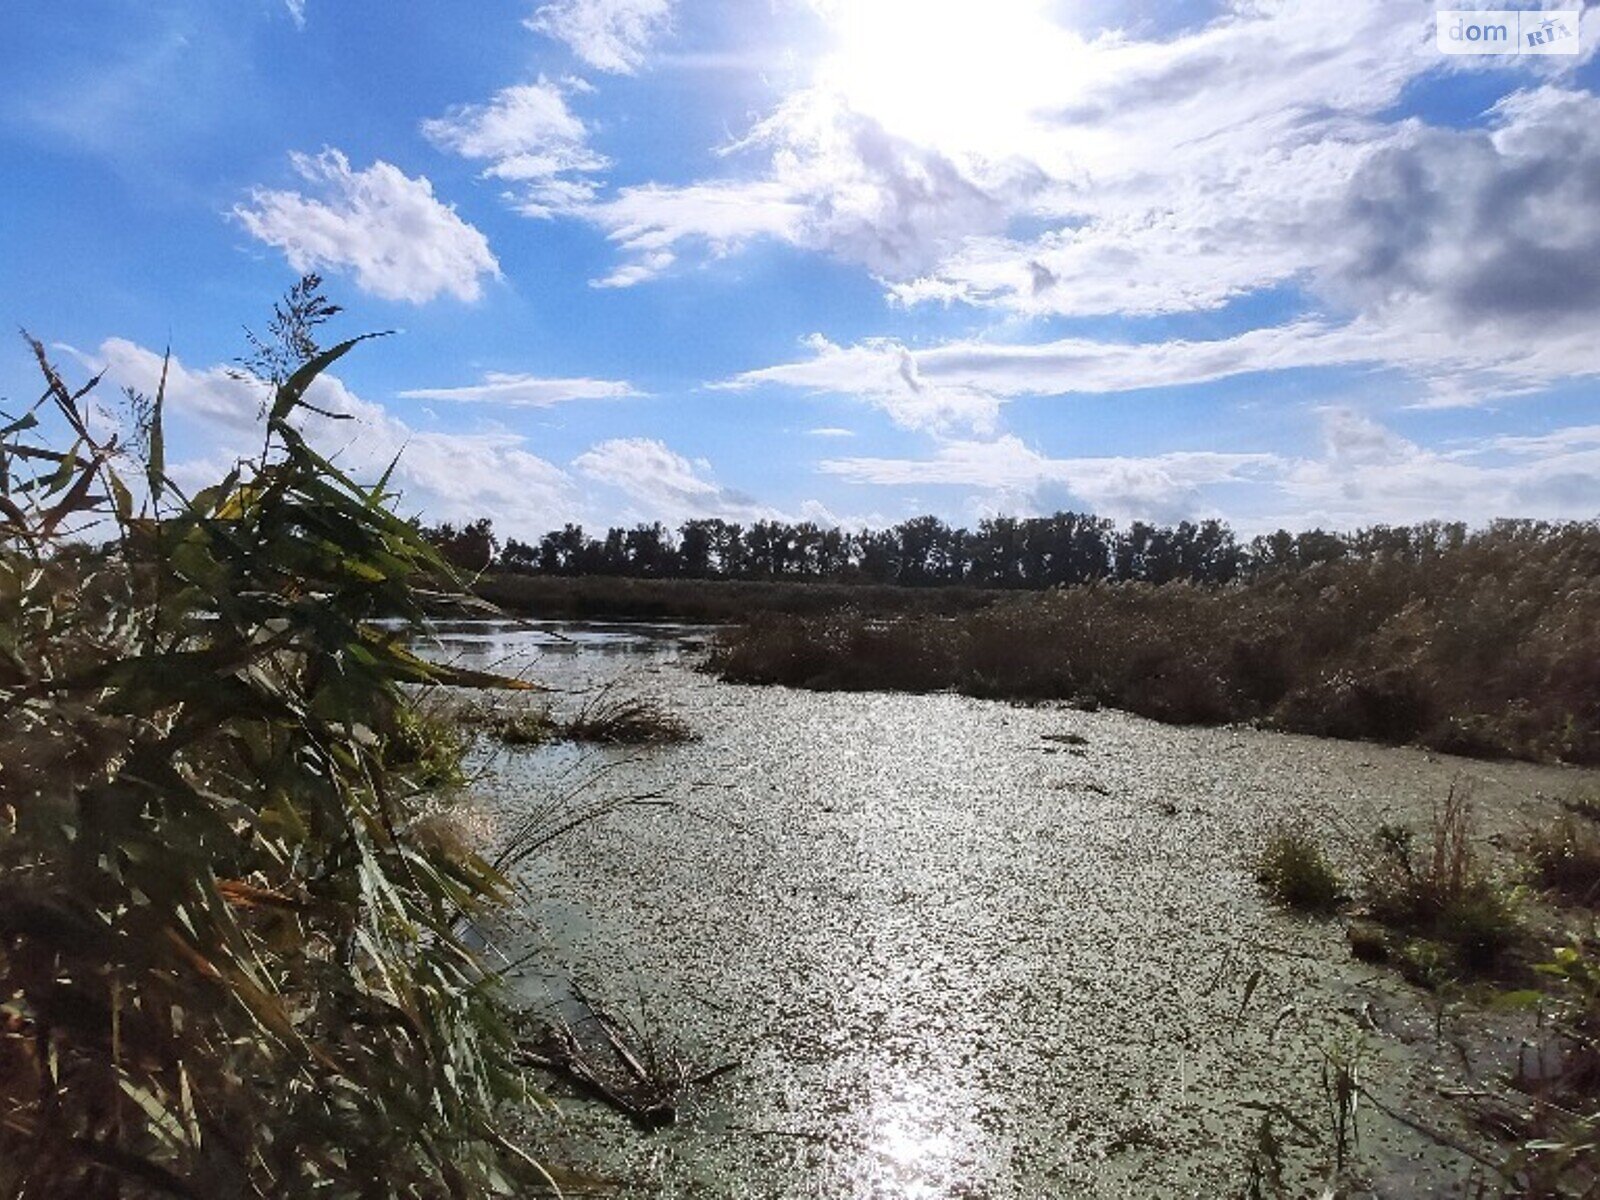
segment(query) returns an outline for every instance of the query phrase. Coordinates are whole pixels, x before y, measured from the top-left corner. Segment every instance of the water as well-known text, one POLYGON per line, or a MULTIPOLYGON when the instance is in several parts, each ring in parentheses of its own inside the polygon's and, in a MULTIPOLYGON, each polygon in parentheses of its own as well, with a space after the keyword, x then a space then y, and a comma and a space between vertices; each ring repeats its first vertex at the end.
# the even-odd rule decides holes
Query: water
MULTIPOLYGON (((727 686, 692 671, 705 630, 468 624, 449 628, 437 652, 550 683, 556 708, 577 708, 596 686, 657 696, 702 735, 694 744, 642 751, 511 750, 494 753, 473 793, 489 837, 590 777, 582 798, 653 795, 672 802, 619 809, 568 834, 523 872, 531 900, 512 949, 538 952, 517 983, 531 1004, 563 1002, 570 978, 697 1070, 737 1061, 739 1069, 689 1093, 677 1126, 645 1135, 602 1107, 561 1097, 559 1115, 528 1126, 529 1149, 607 1194, 634 1197, 892 1197, 1217 1196, 1239 1194, 1266 1114, 1296 1195, 1325 1178, 1333 1155, 1333 1120, 1321 1083, 1328 1060, 1354 1058, 1373 1099, 1470 1146, 1497 1156, 1448 1092, 1491 1082, 1514 1058, 1527 1020, 1464 1007, 1440 1019, 1429 998, 1385 970, 1352 962, 1338 922, 1298 920, 1261 900, 1247 868, 1250 848, 1273 819, 1305 812, 1347 853, 1382 819, 1423 822, 1454 781, 1472 785, 1483 831, 1507 844, 1592 774, 1233 729, 1176 729, 1117 713, 1019 707, 952 696, 834 695, 727 686)), ((1472 1161, 1363 1103, 1357 1161, 1374 1194, 1450 1194, 1468 1187, 1472 1161)))

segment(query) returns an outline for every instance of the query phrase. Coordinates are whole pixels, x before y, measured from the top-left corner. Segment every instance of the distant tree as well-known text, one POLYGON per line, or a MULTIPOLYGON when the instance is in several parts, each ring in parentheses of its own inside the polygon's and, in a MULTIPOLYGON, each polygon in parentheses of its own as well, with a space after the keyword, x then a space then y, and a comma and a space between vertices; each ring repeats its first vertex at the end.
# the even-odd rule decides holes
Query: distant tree
POLYGON ((686 521, 679 529, 680 540, 677 553, 679 571, 684 577, 698 579, 708 578, 712 573, 712 559, 714 548, 712 522, 703 519, 686 521))
POLYGON ((587 537, 581 525, 568 523, 560 530, 547 533, 540 541, 538 553, 539 568, 542 572, 552 574, 573 575, 581 573, 586 569, 586 558, 590 553, 591 541, 587 537))
POLYGON ((531 573, 539 569, 539 550, 533 546, 513 538, 508 540, 500 553, 498 565, 504 570, 521 573, 531 573))
POLYGON ((638 525, 624 534, 624 551, 630 574, 645 577, 665 577, 676 573, 676 554, 668 530, 660 523, 638 525))
POLYGON ((602 574, 615 575, 623 575, 627 573, 628 561, 626 543, 626 531, 619 527, 613 527, 608 530, 604 541, 599 548, 597 571, 602 574))
POLYGON ((424 527, 421 531, 425 539, 435 546, 446 560, 459 570, 475 573, 485 570, 493 563, 499 545, 492 529, 492 520, 485 517, 459 527, 447 522, 433 527, 424 527))

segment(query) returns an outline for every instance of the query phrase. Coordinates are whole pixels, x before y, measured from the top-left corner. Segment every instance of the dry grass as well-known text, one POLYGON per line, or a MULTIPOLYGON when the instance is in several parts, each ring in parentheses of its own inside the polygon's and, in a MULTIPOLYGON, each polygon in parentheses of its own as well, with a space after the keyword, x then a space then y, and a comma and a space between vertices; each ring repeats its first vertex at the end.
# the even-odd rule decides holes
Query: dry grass
POLYGON ((1420 561, 1347 561, 1231 586, 1092 584, 1043 594, 1008 595, 977 611, 887 616, 849 609, 800 615, 764 614, 719 637, 708 667, 730 681, 838 690, 958 691, 984 697, 1098 702, 1176 724, 1253 721, 1296 732, 1424 745, 1452 753, 1600 763, 1600 529, 1592 524, 1554 527, 1504 525, 1476 536, 1459 549, 1420 561))
POLYGON ((651 698, 617 697, 602 693, 560 726, 562 734, 570 740, 608 745, 663 745, 683 743, 694 739, 694 732, 684 720, 651 698))

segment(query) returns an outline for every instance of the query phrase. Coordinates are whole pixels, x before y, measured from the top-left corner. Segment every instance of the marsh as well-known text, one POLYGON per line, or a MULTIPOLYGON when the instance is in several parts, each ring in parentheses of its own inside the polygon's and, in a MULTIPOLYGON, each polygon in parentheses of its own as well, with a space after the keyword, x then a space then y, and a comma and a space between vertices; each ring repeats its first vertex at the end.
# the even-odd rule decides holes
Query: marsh
POLYGON ((1451 1092, 1498 1085, 1533 1018, 1445 1000, 1351 956, 1340 922, 1291 916, 1262 897, 1249 858, 1276 820, 1305 819, 1327 834, 1335 860, 1348 861, 1369 829, 1386 820, 1422 824, 1452 785, 1474 790, 1485 854, 1559 811, 1557 798, 1600 783, 1600 772, 1450 758, 1424 751, 1229 728, 1175 728, 1124 714, 936 695, 840 694, 726 685, 697 670, 707 631, 694 628, 449 625, 433 653, 534 678, 555 688, 554 708, 578 707, 597 688, 648 691, 689 722, 696 742, 641 750, 483 747, 470 801, 486 839, 581 779, 613 795, 664 794, 672 803, 620 808, 581 826, 524 870, 529 902, 504 949, 539 951, 516 988, 537 1009, 575 979, 653 1041, 694 1064, 739 1063, 738 1069, 686 1094, 677 1124, 646 1136, 600 1105, 563 1097, 558 1121, 537 1127, 550 1160, 618 1196, 1119 1196, 1239 1194, 1260 1164, 1264 1125, 1288 1186, 1305 1189, 1326 1179, 1337 1147, 1326 1082, 1331 1064, 1349 1064, 1370 1099, 1357 1110, 1354 1173, 1380 1195, 1465 1191, 1482 1168, 1414 1125, 1496 1160, 1505 1156, 1451 1092))

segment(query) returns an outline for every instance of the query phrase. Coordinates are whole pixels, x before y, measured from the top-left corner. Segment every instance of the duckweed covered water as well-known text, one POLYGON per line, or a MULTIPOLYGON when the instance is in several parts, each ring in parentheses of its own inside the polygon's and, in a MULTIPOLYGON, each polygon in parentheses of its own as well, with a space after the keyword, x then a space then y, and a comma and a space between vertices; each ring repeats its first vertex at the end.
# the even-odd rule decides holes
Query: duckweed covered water
MULTIPOLYGON (((692 723, 700 741, 642 752, 557 747, 495 751, 474 792, 491 834, 587 777, 606 794, 663 794, 672 804, 624 808, 574 831, 527 868, 529 920, 504 948, 539 953, 518 984, 532 1004, 565 1004, 570 979, 698 1070, 737 1060, 740 1069, 688 1094, 677 1125, 646 1135, 606 1108, 557 1094, 560 1116, 530 1124, 529 1143, 577 1193, 643 1197, 994 1197, 1240 1195, 1278 1169, 1293 1195, 1325 1180, 1334 1158, 1334 1113, 1323 1082, 1330 1063, 1353 1063, 1371 1099, 1493 1160, 1506 1153, 1472 1124, 1456 1093, 1493 1082, 1513 1064, 1530 1019, 1462 1005, 1448 1008, 1384 970, 1352 961, 1339 922, 1299 919, 1266 904, 1250 876, 1250 850, 1277 817, 1308 812, 1345 859, 1380 820, 1423 823, 1454 781, 1473 785, 1483 833, 1509 837, 1594 775, 1233 729, 1178 729, 1113 712, 1019 707, 947 695, 823 694, 727 686, 692 671, 704 630, 473 625, 448 627, 440 650, 475 665, 523 671, 558 688, 555 706, 576 708, 596 685, 655 696, 692 723)), ((1468 1193, 1483 1169, 1363 1099, 1357 1115, 1356 1173, 1376 1196, 1468 1193)))

